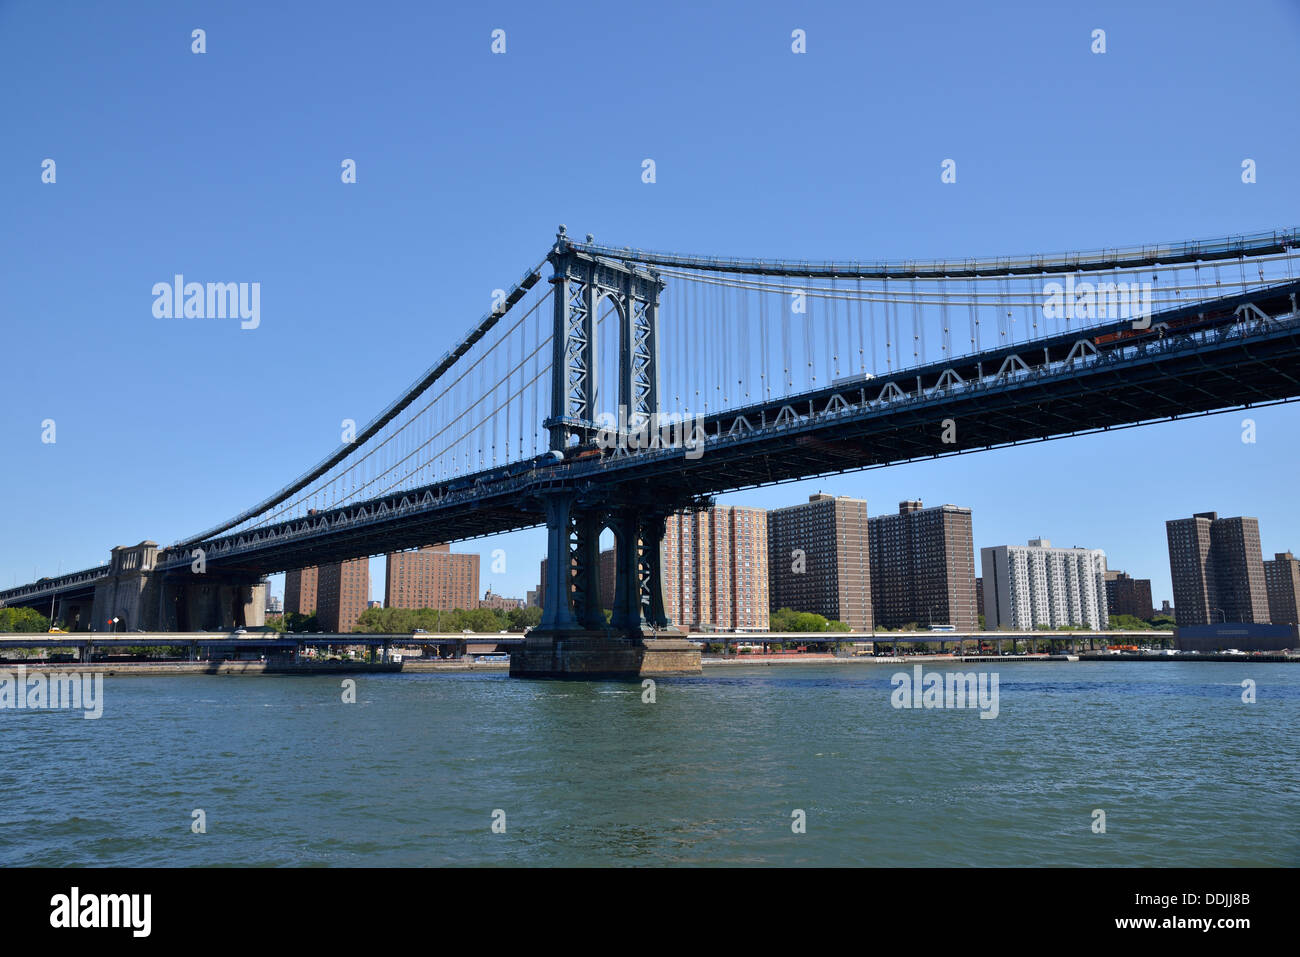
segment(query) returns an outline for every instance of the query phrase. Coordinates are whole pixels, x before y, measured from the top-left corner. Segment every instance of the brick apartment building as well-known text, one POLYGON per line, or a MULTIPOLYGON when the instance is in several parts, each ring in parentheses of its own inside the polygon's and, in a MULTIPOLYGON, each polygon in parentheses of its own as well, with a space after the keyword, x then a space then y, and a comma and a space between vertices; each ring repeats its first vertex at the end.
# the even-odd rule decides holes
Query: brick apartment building
POLYGON ((866 500, 817 493, 805 503, 767 512, 767 563, 769 583, 769 608, 774 611, 784 608, 813 613, 848 624, 854 631, 870 631, 873 620, 872 581, 866 500))
POLYGON ((869 518, 872 604, 878 626, 891 628, 913 623, 923 627, 938 624, 951 624, 959 631, 974 631, 978 626, 971 509, 948 504, 927 509, 919 499, 900 503, 898 514, 869 518))
POLYGON ((1176 623, 1180 627, 1229 622, 1270 623, 1269 605, 1257 519, 1250 517, 1219 518, 1215 512, 1203 512, 1186 519, 1168 520, 1166 524, 1176 623))
POLYGON ((476 553, 451 553, 449 545, 440 544, 414 550, 388 554, 385 590, 385 608, 468 610, 478 608, 480 556, 476 553))

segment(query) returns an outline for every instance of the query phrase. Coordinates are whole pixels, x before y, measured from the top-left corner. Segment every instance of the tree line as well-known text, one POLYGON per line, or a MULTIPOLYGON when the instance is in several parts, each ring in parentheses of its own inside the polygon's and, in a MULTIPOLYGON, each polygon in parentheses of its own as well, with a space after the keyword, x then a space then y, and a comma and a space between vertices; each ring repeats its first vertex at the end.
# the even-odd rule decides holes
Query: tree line
POLYGON ((828 619, 820 614, 796 611, 786 606, 769 615, 769 629, 773 632, 849 632, 852 628, 846 623, 833 619, 828 619))
MULTIPOLYGON (((541 622, 541 608, 494 609, 488 608, 443 610, 426 608, 416 609, 375 607, 366 609, 359 617, 351 633, 372 634, 399 634, 423 631, 433 634, 455 634, 471 631, 480 634, 494 634, 502 631, 518 633, 541 622)), ((266 629, 282 633, 311 633, 323 630, 316 615, 289 613, 282 616, 271 616, 266 619, 266 629)))

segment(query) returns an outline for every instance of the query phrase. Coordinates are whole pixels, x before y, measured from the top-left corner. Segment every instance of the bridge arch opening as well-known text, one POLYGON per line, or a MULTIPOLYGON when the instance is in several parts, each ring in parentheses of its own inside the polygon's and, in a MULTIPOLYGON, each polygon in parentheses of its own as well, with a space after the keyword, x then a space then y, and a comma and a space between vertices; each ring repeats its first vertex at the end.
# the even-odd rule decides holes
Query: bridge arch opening
POLYGON ((593 354, 595 360, 594 381, 594 399, 591 416, 597 425, 616 426, 619 422, 619 411, 620 396, 619 384, 621 331, 625 320, 622 297, 612 292, 603 292, 595 301, 595 346, 593 354))

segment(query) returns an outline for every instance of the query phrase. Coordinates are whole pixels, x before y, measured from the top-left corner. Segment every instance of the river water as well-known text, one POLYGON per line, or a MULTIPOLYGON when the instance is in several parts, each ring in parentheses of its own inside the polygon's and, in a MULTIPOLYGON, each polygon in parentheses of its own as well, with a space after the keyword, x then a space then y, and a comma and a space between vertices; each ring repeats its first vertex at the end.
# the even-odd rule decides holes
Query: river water
POLYGON ((523 681, 492 673, 357 676, 355 704, 342 702, 341 677, 106 677, 103 718, 85 721, 78 712, 0 710, 0 863, 7 865, 761 865, 1300 865, 1299 667, 1264 663, 1059 663, 956 666, 998 675, 998 717, 984 720, 976 709, 898 709, 891 705, 891 676, 913 665, 863 664, 717 667, 696 678, 660 679, 648 704, 640 684, 523 681), (1257 701, 1243 703, 1243 679, 1255 681, 1257 701), (196 808, 205 816, 206 834, 191 830, 196 808))

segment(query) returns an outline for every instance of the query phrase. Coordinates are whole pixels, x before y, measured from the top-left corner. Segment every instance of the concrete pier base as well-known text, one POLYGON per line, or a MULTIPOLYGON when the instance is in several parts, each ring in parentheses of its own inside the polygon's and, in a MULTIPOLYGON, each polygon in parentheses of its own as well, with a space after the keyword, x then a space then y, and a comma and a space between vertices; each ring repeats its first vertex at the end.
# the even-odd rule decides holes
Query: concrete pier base
POLYGON ((618 679, 702 674, 701 651, 695 644, 674 635, 660 637, 618 638, 599 632, 574 631, 548 634, 530 634, 523 644, 512 650, 509 673, 512 677, 579 680, 618 679))

